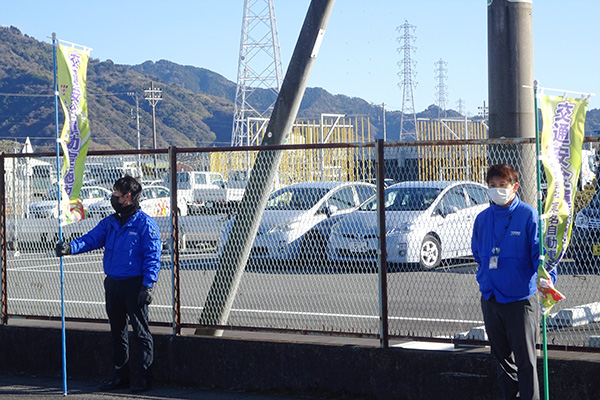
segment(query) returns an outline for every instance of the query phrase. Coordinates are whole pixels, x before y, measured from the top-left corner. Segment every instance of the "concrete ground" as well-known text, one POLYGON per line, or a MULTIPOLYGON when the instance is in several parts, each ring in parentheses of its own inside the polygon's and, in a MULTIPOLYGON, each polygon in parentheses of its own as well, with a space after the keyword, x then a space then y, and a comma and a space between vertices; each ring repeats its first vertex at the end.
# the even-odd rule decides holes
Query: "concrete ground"
MULTIPOLYGON (((450 344, 407 341, 392 341, 389 349, 380 348, 377 339, 237 331, 225 331, 223 337, 196 336, 189 329, 174 337, 168 328, 152 328, 155 342, 154 388, 149 392, 134 396, 127 390, 105 393, 98 392, 98 387, 111 371, 109 358, 110 340, 107 324, 67 323, 68 397, 78 399, 153 399, 276 400, 325 399, 381 400, 462 399, 495 400, 499 398, 495 364, 487 347, 461 347, 450 344)), ((0 325, 0 399, 62 398, 60 323, 11 318, 8 325, 0 325)), ((551 398, 597 400, 600 390, 600 353, 552 350, 549 354, 549 377, 551 398)), ((542 383, 542 358, 538 362, 538 372, 542 383)))
MULTIPOLYGON (((140 394, 132 394, 126 388, 112 392, 100 392, 98 388, 101 382, 87 380, 69 379, 67 383, 67 394, 66 398, 74 400, 122 400, 126 399, 185 400, 300 400, 309 398, 293 396, 264 394, 218 390, 213 390, 167 386, 162 385, 153 387, 150 391, 140 394)), ((54 378, 20 375, 0 374, 0 398, 4 400, 16 400, 63 399, 63 380, 59 378, 54 378)))

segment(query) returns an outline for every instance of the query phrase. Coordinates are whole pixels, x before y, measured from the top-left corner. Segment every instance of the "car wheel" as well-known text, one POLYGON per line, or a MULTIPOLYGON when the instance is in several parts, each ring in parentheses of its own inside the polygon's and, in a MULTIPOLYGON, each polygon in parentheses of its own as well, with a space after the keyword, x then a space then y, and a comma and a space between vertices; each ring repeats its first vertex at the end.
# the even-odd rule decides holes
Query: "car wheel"
POLYGON ((419 262, 421 269, 426 270, 432 270, 439 266, 441 261, 441 247, 440 243, 438 239, 431 235, 426 235, 420 247, 419 262))
POLYGON ((302 243, 301 252, 300 257, 302 261, 307 262, 314 262, 319 265, 323 265, 327 261, 326 252, 326 245, 324 240, 321 234, 315 231, 309 231, 306 236, 302 243))

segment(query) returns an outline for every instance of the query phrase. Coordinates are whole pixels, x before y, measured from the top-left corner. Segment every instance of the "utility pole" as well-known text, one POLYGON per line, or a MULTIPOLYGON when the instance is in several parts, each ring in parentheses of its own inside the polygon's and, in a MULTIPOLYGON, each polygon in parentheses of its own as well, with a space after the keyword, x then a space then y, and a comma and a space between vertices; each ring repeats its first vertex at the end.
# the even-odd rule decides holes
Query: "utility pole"
MULTIPOLYGON (((154 88, 153 82, 151 82, 150 88, 144 90, 145 95, 145 99, 148 100, 152 108, 152 114, 153 136, 153 148, 157 150, 156 124, 155 113, 155 107, 158 102, 162 100, 162 89, 158 88, 154 88)), ((157 177, 157 169, 156 154, 154 154, 154 159, 153 178, 156 179, 157 177)))
MULTIPOLYGON (((317 56, 335 0, 311 0, 300 34, 279 93, 263 139, 261 143, 262 150, 259 151, 236 217, 222 255, 200 317, 200 324, 205 326, 226 325, 230 314, 255 236, 269 196, 270 188, 275 180, 284 151, 269 149, 274 145, 281 145, 290 133, 304 94, 310 73, 317 56)), ((223 330, 207 328, 198 328, 195 334, 206 334, 221 335, 223 330)))
POLYGON ((529 138, 535 137, 535 119, 533 90, 522 86, 533 86, 534 77, 533 64, 533 45, 532 2, 516 2, 505 0, 488 1, 488 73, 490 138, 497 138, 501 137, 512 138, 522 137, 529 138))
MULTIPOLYGON (((137 141, 137 148, 138 152, 141 148, 140 141, 140 134, 139 103, 137 93, 131 92, 127 92, 127 96, 128 95, 135 99, 136 109, 136 119, 137 141)), ((141 154, 138 153, 138 157, 137 155, 138 161, 138 172, 142 177, 141 160, 141 154)))
MULTIPOLYGON (((493 0, 487 2, 488 54, 489 129, 489 138, 535 138, 535 115, 534 96, 532 88, 534 80, 533 57, 533 42, 532 1, 493 0)), ((511 147, 514 152, 514 166, 521 174, 521 199, 530 204, 536 204, 536 159, 530 155, 535 153, 535 146, 531 144, 511 147)), ((501 151, 511 150, 510 146, 505 145, 501 151)))
POLYGON ((481 115, 484 120, 487 120, 488 116, 488 108, 485 101, 483 101, 483 106, 479 107, 478 106, 479 114, 480 115, 481 115))

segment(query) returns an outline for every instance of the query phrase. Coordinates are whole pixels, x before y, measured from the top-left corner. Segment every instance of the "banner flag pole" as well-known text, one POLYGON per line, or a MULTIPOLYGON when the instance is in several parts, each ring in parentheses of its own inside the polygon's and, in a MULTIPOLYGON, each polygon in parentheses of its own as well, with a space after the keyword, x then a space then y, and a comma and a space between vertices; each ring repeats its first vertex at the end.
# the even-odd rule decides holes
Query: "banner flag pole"
MULTIPOLYGON (((541 178, 541 156, 539 132, 538 99, 537 95, 538 87, 538 81, 536 80, 533 87, 534 93, 535 128, 536 154, 537 197, 537 204, 539 219, 538 227, 539 235, 539 268, 544 266, 544 251, 543 236, 544 232, 542 199, 541 178)), ((542 313, 542 338, 543 360, 543 372, 544 394, 544 399, 549 400, 549 385, 547 351, 547 313, 542 313)))
MULTIPOLYGON (((59 242, 63 242, 63 237, 61 211, 61 196, 62 192, 60 170, 60 155, 58 106, 59 100, 59 93, 57 83, 57 42, 56 33, 52 33, 53 51, 53 64, 54 86, 55 108, 56 142, 56 156, 57 184, 58 216, 58 238, 59 242)), ((67 396, 67 380, 66 343, 65 320, 64 293, 64 266, 63 257, 60 257, 60 277, 61 299, 61 327, 62 349, 62 364, 63 386, 63 396, 67 396)))
POLYGON ((542 339, 545 400, 549 399, 547 339, 547 316, 553 306, 566 297, 554 287, 550 272, 556 274, 556 268, 564 255, 570 242, 574 208, 574 200, 577 193, 577 183, 581 170, 582 159, 581 152, 584 139, 585 110, 592 93, 583 93, 561 90, 562 96, 543 95, 544 90, 558 91, 558 89, 540 88, 538 82, 534 81, 535 120, 537 161, 536 165, 538 193, 540 262, 538 269, 537 287, 540 294, 540 306, 542 314, 542 339), (544 166, 547 187, 545 207, 542 207, 543 194, 541 189, 542 165, 544 166), (581 99, 568 98, 567 93, 581 94, 581 99), (543 119, 543 129, 540 133, 539 124, 540 112, 543 119))

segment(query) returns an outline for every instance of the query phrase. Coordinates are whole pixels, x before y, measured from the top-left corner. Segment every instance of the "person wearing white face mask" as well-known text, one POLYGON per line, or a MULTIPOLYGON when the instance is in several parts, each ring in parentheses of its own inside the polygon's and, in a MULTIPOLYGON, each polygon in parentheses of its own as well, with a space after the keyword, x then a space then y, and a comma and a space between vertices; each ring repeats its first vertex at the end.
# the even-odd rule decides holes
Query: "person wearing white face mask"
MULTIPOLYGON (((519 175, 514 168, 506 164, 497 164, 489 167, 486 178, 488 186, 488 195, 491 201, 490 207, 480 213, 475 220, 471 245, 474 257, 478 265, 477 280, 481 294, 481 304, 486 331, 491 347, 491 351, 498 363, 498 378, 502 394, 504 399, 539 399, 539 384, 537 372, 536 339, 538 326, 537 271, 539 263, 539 246, 538 213, 536 209, 520 200, 517 194, 519 175)), ((556 281, 556 269, 551 272, 552 282, 556 281)))

